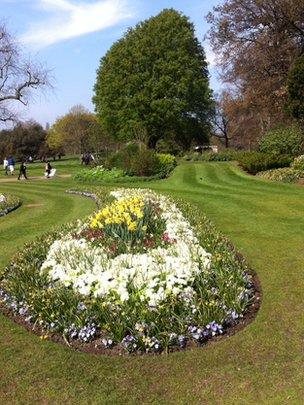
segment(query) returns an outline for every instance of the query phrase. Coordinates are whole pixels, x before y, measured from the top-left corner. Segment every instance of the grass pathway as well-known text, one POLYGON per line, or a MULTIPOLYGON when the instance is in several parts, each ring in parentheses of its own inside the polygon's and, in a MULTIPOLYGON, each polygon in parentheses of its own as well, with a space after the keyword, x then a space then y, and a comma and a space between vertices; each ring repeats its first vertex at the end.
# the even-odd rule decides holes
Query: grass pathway
MULTIPOLYGON (((253 268, 257 270, 263 288, 263 303, 256 320, 245 329, 234 336, 205 348, 169 355, 119 358, 99 357, 77 353, 48 341, 42 341, 0 315, 0 402, 7 403, 140 403, 293 403, 301 403, 304 396, 304 303, 303 299, 304 277, 304 187, 272 183, 256 179, 243 173, 231 163, 205 163, 201 164, 185 164, 178 167, 170 179, 144 185, 177 197, 181 197, 199 206, 228 237, 246 257, 253 268)), ((65 189, 72 186, 72 179, 58 179, 52 182, 37 182, 17 184, 4 184, 0 182, 1 191, 9 191, 25 198, 23 207, 0 221, 0 266, 4 265, 20 244, 54 225, 88 213, 93 209, 93 202, 83 198, 64 194, 65 189)))

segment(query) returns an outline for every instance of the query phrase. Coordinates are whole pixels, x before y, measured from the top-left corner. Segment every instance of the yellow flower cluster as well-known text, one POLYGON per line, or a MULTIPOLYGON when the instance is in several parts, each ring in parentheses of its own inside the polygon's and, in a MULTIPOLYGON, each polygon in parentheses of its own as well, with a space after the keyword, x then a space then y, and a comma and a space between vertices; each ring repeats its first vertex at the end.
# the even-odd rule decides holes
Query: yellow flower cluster
POLYGON ((125 199, 118 201, 113 202, 111 205, 107 206, 93 217, 90 224, 91 228, 98 229, 102 229, 106 226, 111 225, 126 225, 128 230, 131 232, 137 231, 137 221, 143 218, 144 214, 143 210, 144 206, 144 203, 142 199, 138 197, 129 199, 125 199))

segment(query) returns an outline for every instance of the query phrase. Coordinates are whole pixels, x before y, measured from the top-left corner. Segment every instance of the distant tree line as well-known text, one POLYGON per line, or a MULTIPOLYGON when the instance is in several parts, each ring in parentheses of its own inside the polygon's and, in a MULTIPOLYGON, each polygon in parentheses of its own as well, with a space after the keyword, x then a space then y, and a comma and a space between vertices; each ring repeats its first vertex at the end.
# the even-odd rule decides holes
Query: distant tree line
POLYGON ((43 160, 69 154, 83 154, 89 152, 94 153, 98 153, 102 151, 112 150, 117 148, 117 142, 110 138, 99 122, 95 114, 91 113, 81 105, 76 105, 65 115, 57 119, 55 123, 49 128, 45 129, 38 123, 34 121, 20 122, 10 129, 3 129, 0 133, 0 157, 3 158, 13 155, 17 160, 26 159, 30 157, 34 159, 43 160))
POLYGON ((43 160, 46 157, 53 157, 56 153, 50 150, 47 145, 46 140, 47 133, 40 124, 34 121, 30 121, 16 124, 13 129, 3 129, 0 133, 0 156, 2 160, 5 157, 14 156, 16 160, 27 159, 30 157, 43 160))

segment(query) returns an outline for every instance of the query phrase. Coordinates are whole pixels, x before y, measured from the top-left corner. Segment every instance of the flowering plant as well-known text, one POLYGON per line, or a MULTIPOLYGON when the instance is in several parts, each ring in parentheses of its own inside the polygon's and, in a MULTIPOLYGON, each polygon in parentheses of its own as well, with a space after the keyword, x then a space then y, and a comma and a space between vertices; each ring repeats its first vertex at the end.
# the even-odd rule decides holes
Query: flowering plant
MULTIPOLYGON (((304 172, 304 155, 299 155, 301 156, 296 157, 291 165, 295 170, 299 170, 304 172)), ((304 178, 304 174, 303 172, 303 176, 304 178)))
POLYGON ((286 183, 290 183, 299 181, 299 180, 304 178, 304 171, 302 170, 296 169, 293 167, 290 167, 286 168, 282 168, 269 170, 261 172, 260 172, 256 175, 259 177, 267 180, 278 181, 286 183))
POLYGON ((148 190, 132 189, 122 189, 110 193, 116 200, 87 220, 68 227, 46 238, 43 244, 31 245, 2 277, 3 297, 15 312, 22 312, 31 321, 39 322, 46 330, 60 332, 70 341, 77 340, 87 341, 94 340, 104 347, 109 348, 116 345, 129 351, 160 351, 173 346, 185 347, 188 341, 192 340, 201 344, 216 335, 222 334, 225 328, 242 317, 253 296, 251 279, 243 262, 239 260, 226 242, 218 236, 210 224, 191 208, 191 217, 197 221, 197 228, 193 227, 183 213, 171 199, 148 190), (125 250, 113 253, 109 248, 109 243, 116 243, 125 245, 125 250), (145 243, 151 239, 155 242, 151 245, 145 243), (160 237, 153 237, 156 231, 160 237))
POLYGON ((21 205, 21 201, 16 197, 10 194, 0 194, 0 216, 3 216, 7 214, 15 209, 21 205))
POLYGON ((90 169, 84 169, 79 172, 75 175, 75 180, 89 182, 101 180, 105 182, 120 179, 125 179, 127 176, 125 172, 123 170, 114 168, 110 169, 107 169, 101 165, 99 165, 94 168, 90 169))

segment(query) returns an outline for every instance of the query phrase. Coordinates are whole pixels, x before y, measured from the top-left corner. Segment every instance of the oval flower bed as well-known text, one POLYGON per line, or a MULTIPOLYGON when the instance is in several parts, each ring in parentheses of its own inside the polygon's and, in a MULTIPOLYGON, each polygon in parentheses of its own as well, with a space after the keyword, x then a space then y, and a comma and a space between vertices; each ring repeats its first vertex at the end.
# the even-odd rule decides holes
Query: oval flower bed
POLYGON ((9 194, 0 194, 0 217, 3 216, 4 216, 18 208, 21 204, 21 201, 16 197, 9 194))
POLYGON ((200 212, 186 206, 183 211, 170 199, 148 190, 126 189, 111 192, 112 201, 88 220, 69 225, 59 231, 46 235, 44 239, 27 247, 4 272, 0 279, 0 295, 7 308, 30 324, 38 326, 44 335, 60 334, 70 344, 78 346, 81 342, 102 351, 157 352, 185 347, 192 342, 203 344, 238 322, 254 300, 255 292, 252 280, 245 263, 234 251, 226 240, 218 234, 206 219, 201 219, 200 212), (186 210, 195 219, 200 219, 196 226, 192 226, 185 215, 186 210))

